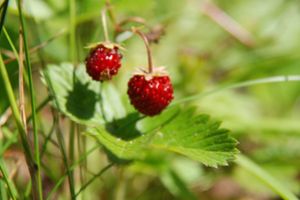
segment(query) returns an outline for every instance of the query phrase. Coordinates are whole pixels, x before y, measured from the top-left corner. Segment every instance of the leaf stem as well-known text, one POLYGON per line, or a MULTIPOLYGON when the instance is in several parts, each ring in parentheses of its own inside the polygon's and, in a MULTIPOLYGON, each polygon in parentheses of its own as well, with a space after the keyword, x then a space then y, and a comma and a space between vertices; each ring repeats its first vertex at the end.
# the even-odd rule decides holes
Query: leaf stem
POLYGON ((140 37, 143 41, 145 45, 147 51, 148 65, 148 72, 150 75, 153 71, 153 68, 152 55, 149 42, 145 34, 138 29, 137 29, 133 27, 132 30, 132 32, 140 36, 140 37))
POLYGON ((32 118, 33 129, 34 139, 34 156, 36 164, 36 168, 35 170, 36 172, 35 177, 37 185, 36 189, 33 185, 32 189, 37 191, 38 195, 37 197, 42 200, 43 198, 42 184, 41 171, 39 148, 38 134, 37 125, 36 106, 34 90, 33 83, 31 65, 30 61, 29 50, 27 42, 27 34, 25 25, 25 21, 23 15, 22 9, 21 0, 18 0, 18 6, 19 18, 21 25, 21 31, 23 38, 25 54, 25 61, 29 83, 29 90, 31 102, 32 118))

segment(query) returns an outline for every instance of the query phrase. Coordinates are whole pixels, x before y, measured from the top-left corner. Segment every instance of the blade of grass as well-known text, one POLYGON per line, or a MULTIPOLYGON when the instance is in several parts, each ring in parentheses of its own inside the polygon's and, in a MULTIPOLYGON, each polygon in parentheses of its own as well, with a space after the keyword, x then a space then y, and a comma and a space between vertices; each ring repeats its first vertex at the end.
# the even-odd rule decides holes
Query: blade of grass
POLYGON ((18 61, 19 65, 19 107, 21 115, 21 119, 25 130, 27 130, 27 126, 25 108, 25 102, 24 85, 24 81, 23 77, 24 67, 23 48, 23 37, 20 31, 19 36, 19 57, 18 61))
POLYGON ((36 173, 35 177, 37 185, 37 189, 33 184, 32 190, 37 193, 34 199, 43 199, 43 191, 41 173, 41 169, 39 147, 38 134, 37 125, 36 106, 34 90, 33 83, 32 74, 32 70, 30 61, 29 50, 27 42, 27 33, 25 25, 25 21, 23 15, 21 0, 17 0, 17 5, 19 14, 19 18, 21 26, 21 32, 23 37, 25 56, 25 63, 27 70, 27 74, 29 82, 29 87, 30 99, 32 114, 33 135, 34 141, 34 156, 36 164, 36 168, 34 168, 36 173))
MULTIPOLYGON (((69 181, 69 187, 72 198, 75 195, 74 182, 70 173, 73 170, 71 170, 67 161, 67 159, 63 135, 60 130, 59 125, 59 115, 60 114, 56 113, 52 115, 56 118, 57 122, 56 131, 56 135, 58 139, 59 143, 60 150, 63 158, 63 161, 65 165, 67 171, 66 176, 68 177, 69 181)), ((54 91, 52 84, 52 83, 50 80, 49 75, 47 70, 44 70, 44 75, 46 83, 47 83, 50 95, 51 98, 52 96, 55 105, 58 111, 60 111, 61 110, 56 97, 54 91)), ((57 184, 58 185, 53 193, 54 193, 59 186, 60 184, 59 185, 57 184)), ((50 194, 50 192, 47 198, 48 199, 50 194)), ((60 182, 61 183, 62 183, 64 179, 60 182)))
MULTIPOLYGON (((76 66, 76 0, 69 0, 69 5, 70 19, 69 17, 70 23, 70 38, 69 36, 70 42, 69 40, 70 46, 69 45, 70 50, 70 59, 72 63, 76 66)), ((70 120, 70 124, 69 145, 69 157, 68 162, 72 164, 73 164, 75 156, 75 128, 76 124, 70 120)), ((75 192, 75 185, 74 174, 73 170, 68 170, 71 193, 71 195, 72 199, 76 199, 75 192)))
POLYGON ((3 176, 3 178, 7 185, 8 190, 12 199, 15 200, 18 198, 17 190, 16 189, 14 185, 10 179, 9 178, 7 170, 5 165, 2 159, 0 159, 0 170, 3 176))
POLYGON ((251 173, 262 181, 262 182, 268 186, 276 193, 284 199, 287 200, 295 200, 299 199, 282 184, 267 172, 258 165, 245 156, 240 154, 241 155, 238 155, 235 161, 239 166, 240 166, 251 173))
MULTIPOLYGON (((49 96, 47 97, 38 105, 36 109, 36 113, 38 113, 51 101, 51 97, 49 96)), ((26 120, 28 124, 32 119, 32 114, 30 114, 27 118, 26 120)))
MULTIPOLYGON (((59 32, 50 38, 31 48, 29 51, 31 54, 36 52, 38 51, 47 45, 52 41, 59 37, 60 36, 64 34, 65 34, 65 30, 63 30, 59 32)), ((16 58, 16 56, 12 58, 10 58, 5 60, 4 63, 7 64, 17 59, 18 59, 18 55, 16 58)))
POLYGON ((0 181, 0 199, 3 200, 7 200, 8 199, 7 194, 7 189, 5 188, 4 181, 3 182, 1 178, 0 181))
MULTIPOLYGON (((73 170, 79 165, 86 159, 88 155, 95 151, 97 148, 98 150, 99 145, 95 145, 97 146, 92 147, 90 150, 86 151, 86 153, 79 158, 78 161, 77 161, 68 169, 72 171, 73 170)), ((56 192, 63 182, 68 175, 68 172, 66 172, 56 183, 56 184, 48 194, 47 198, 45 199, 48 200, 49 200, 52 195, 56 192)))
POLYGON ((226 31, 243 44, 249 47, 253 47, 255 44, 253 37, 249 31, 248 31, 243 27, 223 10, 211 1, 206 0, 201 2, 201 9, 202 13, 206 15, 210 18, 226 31))
MULTIPOLYGON (((17 50, 14 44, 11 39, 11 38, 8 33, 5 27, 3 27, 3 31, 6 38, 14 54, 14 58, 10 58, 14 60, 16 59, 19 64, 19 55, 17 50)), ((26 76, 27 72, 26 74, 26 69, 24 69, 23 76, 24 79, 26 84, 26 87, 29 87, 29 84, 28 77, 26 76)), ((6 64, 8 64, 5 61, 3 62, 6 64)))
MULTIPOLYGON (((68 158, 69 165, 72 165, 74 161, 75 155, 74 149, 75 147, 75 123, 70 120, 70 125, 69 142, 69 160, 68 158)), ((73 170, 71 171, 70 172, 71 180, 74 182, 72 183, 74 188, 73 187, 74 191, 74 195, 72 192, 72 198, 76 199, 75 193, 75 189, 74 174, 73 170)))
MULTIPOLYGON (((14 58, 10 58, 9 61, 10 59, 13 60, 17 60, 18 63, 19 61, 19 54, 14 44, 11 39, 11 38, 8 33, 5 27, 3 27, 3 31, 6 38, 14 54, 14 58)), ((26 84, 26 87, 29 87, 29 84, 28 77, 26 76, 27 72, 26 74, 26 69, 24 69, 23 76, 24 79, 26 84)), ((5 60, 4 63, 5 64, 7 64, 5 60)))
POLYGON ((300 82, 300 75, 289 75, 287 76, 283 75, 281 76, 277 76, 264 78, 246 81, 244 82, 227 85, 209 91, 194 95, 174 101, 175 102, 171 104, 173 105, 177 105, 178 104, 196 100, 212 94, 226 90, 252 86, 255 85, 265 84, 272 83, 276 83, 295 82, 300 82))
POLYGON ((41 159, 42 160, 44 154, 47 148, 47 145, 49 141, 50 141, 53 134, 55 130, 57 123, 57 122, 54 118, 53 123, 51 127, 49 132, 44 140, 44 142, 41 149, 41 155, 40 153, 41 159))
MULTIPOLYGON (((4 130, 1 130, 2 129, 0 126, 0 130, 2 131, 5 136, 5 139, 7 141, 3 144, 1 144, 0 153, 0 158, 1 158, 6 150, 13 144, 17 142, 18 134, 17 130, 14 134, 14 132, 10 132, 8 129, 4 130)), ((2 139, 1 142, 4 142, 2 139)))
POLYGON ((70 39, 69 37, 70 41, 70 59, 73 64, 76 64, 76 4, 75 0, 69 0, 70 18, 70 39))
POLYGON ((32 183, 30 180, 25 189, 24 195, 24 199, 26 200, 29 200, 30 198, 29 199, 31 189, 32 187, 32 183))
MULTIPOLYGON (((69 182, 69 187, 72 199, 75 199, 75 191, 74 182, 74 178, 72 174, 72 170, 70 168, 68 161, 67 153, 66 152, 65 141, 62 133, 60 129, 59 121, 57 121, 56 131, 56 135, 59 143, 61 153, 63 157, 63 162, 66 168, 67 172, 67 174, 69 182)), ((58 113, 56 117, 60 117, 58 115, 58 113)))
MULTIPOLYGON (((78 124, 77 123, 76 130, 77 141, 78 151, 79 155, 81 155, 85 154, 86 150, 86 137, 82 136, 80 129, 80 125, 78 124)), ((85 159, 82 165, 79 166, 79 171, 80 185, 81 185, 85 182, 86 178, 84 168, 87 172, 87 160, 85 159)), ((81 199, 85 199, 85 194, 83 191, 81 194, 81 199)))
POLYGON ((2 3, 0 11, 2 8, 2 14, 0 20, 0 34, 1 36, 2 29, 4 25, 6 15, 9 2, 9 0, 6 0, 2 3))
POLYGON ((18 129, 22 144, 28 167, 33 180, 34 172, 36 166, 31 150, 30 146, 27 140, 26 131, 23 126, 22 124, 20 115, 14 94, 5 66, 2 57, 1 53, 0 55, 0 71, 1 79, 3 80, 6 93, 7 93, 8 98, 12 112, 14 118, 18 129))
POLYGON ((18 60, 18 57, 19 59, 18 53, 9 35, 5 27, 3 27, 3 31, 6 38, 13 52, 16 59, 18 60))
POLYGON ((76 197, 83 191, 92 183, 105 172, 109 169, 115 164, 113 163, 108 164, 106 167, 105 167, 102 169, 96 174, 88 181, 82 186, 76 194, 75 197, 76 197))

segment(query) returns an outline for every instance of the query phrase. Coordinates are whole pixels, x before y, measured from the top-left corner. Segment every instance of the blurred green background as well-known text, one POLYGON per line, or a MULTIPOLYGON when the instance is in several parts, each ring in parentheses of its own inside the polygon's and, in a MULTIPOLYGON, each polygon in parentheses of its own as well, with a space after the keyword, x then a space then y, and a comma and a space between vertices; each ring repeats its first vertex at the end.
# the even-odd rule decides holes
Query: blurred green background
MULTIPOLYGON (((228 26, 228 18, 235 26, 244 28, 241 33, 239 29, 233 34, 228 32, 209 16, 215 10, 205 9, 205 0, 113 0, 112 3, 118 20, 131 16, 139 16, 144 18, 150 26, 161 25, 165 27, 165 33, 158 44, 152 44, 155 66, 166 66, 175 88, 175 100, 204 92, 227 85, 260 78, 291 75, 300 75, 300 0, 234 0, 228 1, 216 0, 212 3, 227 17, 220 23, 228 26), (238 37, 245 32, 250 43, 239 41, 238 37)), ((300 82, 282 82, 281 83, 261 84, 253 86, 215 92, 188 103, 195 105, 200 113, 208 113, 216 119, 223 121, 223 126, 230 129, 232 134, 239 142, 239 150, 250 157, 295 193, 300 195, 300 82)), ((136 163, 130 166, 125 176, 127 185, 126 199, 278 199, 276 195, 248 172, 232 163, 229 167, 207 168, 198 163, 179 156, 161 155, 165 159, 155 158, 147 163, 136 163)), ((67 0, 24 0, 30 48, 56 35, 60 30, 65 32, 43 47, 43 61, 47 64, 57 64, 70 61, 69 36, 69 5, 67 0)), ((105 2, 97 0, 77 0, 76 5, 76 51, 78 64, 83 62, 89 50, 84 48, 90 43, 103 40, 100 12, 105 2)), ((125 99, 127 87, 126 83, 137 67, 146 67, 147 62, 143 44, 140 40, 130 38, 122 43, 127 48, 124 52, 123 67, 113 82, 125 99)), ((112 186, 117 184, 119 171, 115 170, 106 174, 89 188, 87 199, 111 199, 115 192, 112 186)), ((15 2, 11 0, 5 26, 15 45, 18 46, 18 17, 15 2)), ((31 54, 39 103, 47 96, 46 91, 40 80, 40 69, 43 67, 37 54, 31 54)), ((13 84, 17 87, 18 81, 17 62, 12 62, 7 67, 13 84)), ((8 105, 1 81, 0 86, 0 115, 4 113, 8 105)), ((90 158, 90 162, 96 164, 89 167, 91 171, 99 169, 99 152, 90 158)), ((0 49, 11 49, 2 32, 0 39, 0 49)), ((49 119, 47 111, 42 112, 45 129, 49 129, 49 119)), ((112 34, 112 25, 108 24, 112 34)))

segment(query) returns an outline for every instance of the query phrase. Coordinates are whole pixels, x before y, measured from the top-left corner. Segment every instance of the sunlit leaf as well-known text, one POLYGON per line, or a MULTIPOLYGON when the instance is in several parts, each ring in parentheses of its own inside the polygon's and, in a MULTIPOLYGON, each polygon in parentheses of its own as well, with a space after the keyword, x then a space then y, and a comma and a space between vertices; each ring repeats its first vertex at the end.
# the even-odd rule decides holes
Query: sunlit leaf
MULTIPOLYGON (((126 140, 114 136, 101 127, 93 128, 88 131, 89 134, 93 136, 108 150, 121 159, 144 159, 149 151, 154 150, 161 150, 181 154, 209 166, 226 165, 228 161, 233 159, 235 154, 237 151, 235 147, 237 143, 236 140, 229 136, 228 130, 220 128, 220 123, 218 122, 211 121, 207 115, 196 115, 193 108, 179 111, 175 114, 167 111, 160 116, 151 118, 147 118, 142 120, 148 120, 148 125, 156 123, 156 128, 148 128, 145 130, 152 130, 147 133, 141 132, 141 136, 131 140, 126 140), (160 122, 162 123, 157 123, 157 118, 169 118, 170 119, 160 122)), ((122 131, 123 130, 119 130, 121 135, 122 131)))
POLYGON ((76 67, 68 63, 64 63, 60 65, 49 65, 46 70, 47 70, 54 93, 55 97, 58 102, 58 110, 79 124, 94 125, 104 124, 104 120, 110 121, 116 118, 117 119, 124 116, 125 112, 122 103, 114 86, 110 82, 103 88, 100 82, 94 81, 87 75, 84 65, 80 65, 76 67), (103 118, 103 112, 105 115, 106 119, 103 118))

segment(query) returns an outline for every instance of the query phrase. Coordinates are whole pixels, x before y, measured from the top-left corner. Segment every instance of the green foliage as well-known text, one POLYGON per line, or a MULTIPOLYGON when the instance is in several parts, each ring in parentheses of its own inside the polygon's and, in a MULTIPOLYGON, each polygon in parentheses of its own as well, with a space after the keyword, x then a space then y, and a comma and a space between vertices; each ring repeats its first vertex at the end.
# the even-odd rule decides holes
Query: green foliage
MULTIPOLYGON (((209 166, 217 167, 217 165, 227 165, 227 160, 232 160, 236 152, 237 152, 235 148, 236 142, 233 138, 228 135, 228 130, 219 128, 220 124, 217 122, 212 122, 207 115, 195 115, 193 108, 185 110, 177 109, 174 115, 174 110, 170 109, 159 116, 152 119, 147 119, 148 123, 144 122, 144 126, 140 127, 141 136, 132 140, 126 141, 111 135, 104 129, 100 127, 94 128, 87 132, 93 136, 111 152, 120 158, 125 159, 143 159, 150 150, 166 151, 181 154, 209 166), (143 132, 143 130, 149 130, 149 125, 151 125, 151 131, 143 132), (159 120, 162 123, 152 125, 159 120)), ((120 129, 120 135, 122 135, 122 129, 120 129)))
POLYGON ((58 102, 59 110, 67 116, 73 120, 79 123, 84 124, 104 124, 100 102, 101 97, 100 94, 100 84, 96 82, 91 82, 89 76, 85 72, 83 64, 76 69, 72 64, 64 63, 59 66, 55 65, 49 65, 47 68, 50 79, 56 98, 58 102))
MULTIPOLYGON (((300 167, 299 102, 300 47, 299 0, 274 0, 228 1, 216 0, 210 1, 235 22, 233 27, 239 25, 253 38, 254 46, 248 46, 241 43, 234 34, 230 33, 218 24, 228 25, 223 17, 218 23, 201 10, 204 1, 191 0, 183 1, 166 0, 140 1, 110 0, 118 22, 133 16, 143 17, 148 24, 141 30, 148 31, 148 27, 163 26, 165 33, 158 43, 151 46, 155 66, 166 66, 175 89, 175 98, 172 105, 160 115, 155 117, 145 117, 134 111, 126 94, 128 80, 137 67, 145 67, 146 58, 142 43, 132 35, 123 35, 122 44, 126 49, 123 53, 122 67, 117 76, 109 83, 101 83, 93 81, 86 75, 83 64, 75 65, 67 62, 83 62, 88 52, 84 47, 91 43, 103 40, 100 12, 106 2, 97 0, 72 1, 50 0, 25 0, 23 12, 27 26, 28 46, 31 49, 64 30, 62 34, 54 38, 38 52, 31 52, 29 56, 32 63, 33 80, 39 104, 50 95, 52 105, 62 115, 51 114, 48 103, 42 105, 38 115, 38 131, 43 154, 43 179, 47 188, 52 186, 49 198, 63 199, 66 192, 63 188, 69 172, 80 175, 83 179, 75 183, 77 191, 84 189, 77 198, 88 199, 106 198, 114 200, 116 191, 122 191, 121 185, 126 185, 124 199, 227 199, 226 193, 218 193, 219 184, 224 178, 233 181, 235 185, 228 184, 229 190, 221 190, 230 193, 232 188, 237 193, 229 195, 228 199, 257 198, 276 198, 297 199, 290 191, 300 195, 300 188, 298 179, 300 167), (60 132, 62 142, 75 147, 75 161, 70 158, 70 171, 67 170, 62 162, 58 162, 60 154, 55 133, 60 132), (118 164, 98 179, 96 175, 108 164, 106 157, 118 164), (74 141, 69 140, 69 121, 65 116, 74 122, 76 135, 74 141), (236 141, 233 137, 237 139, 243 155, 237 155, 236 141), (207 113, 214 119, 222 121, 223 126, 206 115, 198 113, 207 113), (231 161, 236 162, 228 167, 220 167, 231 161), (179 170, 173 164, 179 160, 181 166, 179 170), (44 85, 40 81, 39 73, 43 74, 44 85), (203 165, 219 166, 218 170, 203 165), (47 91, 44 86, 50 88, 46 82, 54 87, 47 91), (104 151, 98 151, 100 145, 104 151), (225 126, 231 133, 221 127, 225 126)), ((5 171, 11 172, 16 165, 11 165, 6 153, 20 150, 20 142, 11 116, 6 119, 4 112, 10 105, 4 90, 4 82, 0 79, 0 137, 0 154, 3 158, 5 171)), ((4 24, 13 43, 9 44, 2 30, 0 37, 0 52, 5 62, 13 56, 13 44, 18 52, 19 44, 19 22, 16 1, 10 0, 4 24)), ((18 62, 14 61, 5 65, 17 104, 19 99, 18 88, 18 62)), ((27 188, 25 196, 30 197, 31 184, 24 185, 19 179, 29 181, 18 172, 11 186, 15 185, 19 195, 24 193, 23 186, 27 188)), ((9 180, 1 179, 0 184, 0 199, 12 199, 8 189, 9 180)), ((4 0, 0 0, 0 30, 4 20, 4 0)), ((113 24, 108 19, 109 39, 113 39, 113 24)), ((26 115, 31 115, 29 111, 31 106, 26 95, 26 115)), ((28 121, 27 128, 31 134, 32 119, 28 121)), ((25 84, 25 95, 29 94, 28 85, 25 84)), ((136 23, 128 23, 126 28, 136 25, 136 23)), ((234 29, 238 35, 240 29, 234 29)))
POLYGON ((236 152, 235 146, 237 142, 228 134, 228 130, 220 128, 220 123, 211 121, 207 115, 195 115, 195 108, 183 109, 176 107, 171 108, 156 117, 149 117, 139 120, 135 119, 132 121, 131 117, 125 117, 125 111, 120 98, 110 82, 101 85, 97 82, 91 80, 85 72, 84 66, 80 65, 75 68, 70 64, 65 63, 59 66, 50 65, 47 69, 57 99, 59 103, 60 111, 78 123, 98 126, 87 131, 92 135, 111 152, 119 158, 131 160, 138 159, 142 159, 151 149, 168 151, 184 155, 200 162, 208 166, 227 165, 227 161, 233 159, 236 152), (103 127, 98 124, 104 124, 104 120, 111 123, 107 124, 113 135, 103 127), (126 135, 131 131, 137 135, 126 135), (104 112, 105 120, 101 117, 104 112), (100 89, 102 86, 102 94, 100 89), (123 120, 116 120, 123 118, 123 120), (137 124, 132 126, 130 124, 137 124))

